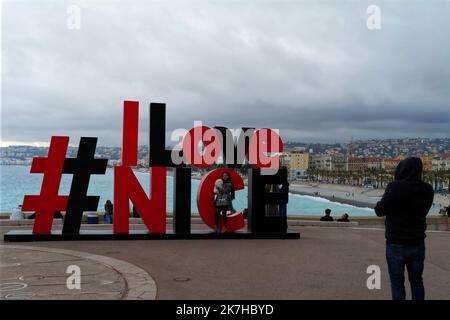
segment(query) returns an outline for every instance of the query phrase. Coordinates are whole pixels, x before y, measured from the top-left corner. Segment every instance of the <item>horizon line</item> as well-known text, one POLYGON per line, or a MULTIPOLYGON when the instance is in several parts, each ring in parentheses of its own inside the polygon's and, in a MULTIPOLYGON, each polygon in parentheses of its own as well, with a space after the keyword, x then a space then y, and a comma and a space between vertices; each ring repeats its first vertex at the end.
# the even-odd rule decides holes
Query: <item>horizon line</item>
MULTIPOLYGON (((313 142, 287 140, 284 144, 292 143, 313 144, 326 144, 330 145, 343 144, 348 144, 363 141, 374 141, 387 140, 410 139, 416 139, 439 140, 450 140, 450 137, 393 137, 389 138, 372 138, 356 139, 348 140, 344 142, 317 142, 319 141, 313 142)), ((5 148, 14 146, 33 147, 44 148, 49 147, 50 141, 45 142, 41 141, 30 142, 28 141, 24 142, 18 141, 0 141, 0 147, 5 148)), ((99 145, 96 147, 122 148, 118 145, 117 145, 99 145)), ((69 143, 69 147, 78 147, 78 145, 69 143)), ((148 146, 148 144, 142 144, 138 147, 144 146, 148 146)), ((170 147, 170 145, 166 145, 166 147, 170 147)))

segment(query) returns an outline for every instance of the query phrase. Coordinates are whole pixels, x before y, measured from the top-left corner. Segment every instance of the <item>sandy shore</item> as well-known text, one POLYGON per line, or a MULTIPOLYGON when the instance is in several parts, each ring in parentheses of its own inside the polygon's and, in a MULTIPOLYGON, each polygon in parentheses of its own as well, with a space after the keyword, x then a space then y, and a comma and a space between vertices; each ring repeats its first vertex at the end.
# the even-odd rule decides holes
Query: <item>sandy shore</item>
MULTIPOLYGON (((384 192, 384 189, 376 189, 345 185, 320 183, 294 182, 290 182, 289 188, 289 192, 293 194, 305 195, 324 198, 328 200, 340 203, 352 205, 357 207, 374 208, 376 204, 381 198, 384 192)), ((439 194, 435 194, 434 199, 434 203, 429 213, 438 214, 441 209, 449 205, 450 205, 450 195, 439 194)), ((200 175, 192 175, 193 179, 201 180, 202 176, 200 175)))
POLYGON ((349 204, 360 207, 366 207, 373 208, 382 196, 384 190, 372 189, 368 189, 357 187, 342 185, 309 183, 295 182, 291 182, 289 188, 291 193, 321 197, 332 201, 349 204))
MULTIPOLYGON (((331 184, 305 183, 303 182, 291 182, 289 188, 291 193, 321 197, 333 201, 352 205, 360 207, 365 207, 374 208, 375 204, 380 200, 384 192, 384 189, 372 189, 354 186, 331 184)), ((437 214, 441 208, 448 206, 450 203, 450 195, 435 194, 433 207, 431 208, 430 213, 437 214)))

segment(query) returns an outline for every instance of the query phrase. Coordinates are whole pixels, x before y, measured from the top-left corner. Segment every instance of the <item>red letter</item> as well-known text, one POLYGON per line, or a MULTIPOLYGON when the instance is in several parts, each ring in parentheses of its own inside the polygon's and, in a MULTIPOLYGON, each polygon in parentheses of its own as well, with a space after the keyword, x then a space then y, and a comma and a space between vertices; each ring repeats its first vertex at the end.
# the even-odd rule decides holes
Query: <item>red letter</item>
POLYGON ((124 101, 123 133, 122 152, 122 166, 136 166, 137 164, 138 132, 139 108, 139 101, 124 101))
POLYGON ((149 199, 142 187, 132 171, 131 166, 137 165, 138 127, 139 103, 130 101, 124 101, 124 108, 123 140, 122 149, 122 166, 116 166, 114 169, 114 220, 113 231, 117 234, 129 233, 129 216, 130 210, 129 203, 130 199, 139 213, 143 221, 151 233, 165 233, 166 225, 166 168, 162 167, 154 167, 150 169, 151 177, 150 189, 151 196, 149 199))
POLYGON ((129 217, 130 211, 129 200, 131 200, 148 229, 152 233, 165 233, 166 229, 166 168, 162 167, 154 167, 150 169, 151 175, 150 191, 152 197, 148 198, 144 190, 135 176, 131 168, 126 166, 118 166, 114 168, 114 214, 113 229, 115 234, 127 234, 129 231, 129 217))
MULTIPOLYGON (((239 174, 232 170, 224 168, 222 169, 215 169, 204 176, 200 183, 197 196, 197 204, 200 216, 207 226, 213 229, 215 228, 214 190, 213 192, 215 182, 222 177, 222 172, 227 171, 230 175, 236 191, 244 189, 244 183, 239 174)), ((233 232, 242 228, 245 226, 244 218, 241 212, 228 216, 227 225, 227 232, 233 232)), ((222 224, 221 220, 219 228, 222 224)))

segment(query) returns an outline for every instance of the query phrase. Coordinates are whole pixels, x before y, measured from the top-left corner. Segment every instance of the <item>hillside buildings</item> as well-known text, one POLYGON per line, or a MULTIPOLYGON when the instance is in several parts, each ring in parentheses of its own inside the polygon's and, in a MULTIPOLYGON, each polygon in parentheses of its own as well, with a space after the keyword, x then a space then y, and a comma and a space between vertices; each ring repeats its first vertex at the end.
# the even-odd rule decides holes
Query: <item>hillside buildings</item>
POLYGON ((431 162, 433 171, 446 171, 450 170, 450 153, 447 153, 443 154, 433 158, 431 162))

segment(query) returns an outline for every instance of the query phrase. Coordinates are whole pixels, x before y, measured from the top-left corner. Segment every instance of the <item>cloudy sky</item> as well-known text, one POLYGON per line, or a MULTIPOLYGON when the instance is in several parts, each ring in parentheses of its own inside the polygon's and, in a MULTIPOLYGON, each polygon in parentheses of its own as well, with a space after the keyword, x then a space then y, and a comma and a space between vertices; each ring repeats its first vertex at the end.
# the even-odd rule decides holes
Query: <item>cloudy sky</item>
POLYGON ((140 145, 148 142, 148 103, 165 102, 168 108, 167 129, 192 128, 194 120, 202 120, 207 126, 224 125, 234 128, 245 126, 279 128, 284 141, 346 142, 351 138, 414 137, 450 137, 450 1, 270 1, 264 0, 166 1, 32 1, 2 1, 2 79, 1 141, 3 145, 13 143, 48 142, 51 135, 69 135, 74 145, 81 136, 98 136, 100 145, 117 146, 121 144, 122 100, 139 100, 141 104, 140 145), (367 6, 375 3, 381 10, 381 30, 370 30, 367 26, 367 6), (77 29, 76 7, 80 9, 80 28, 77 29))

